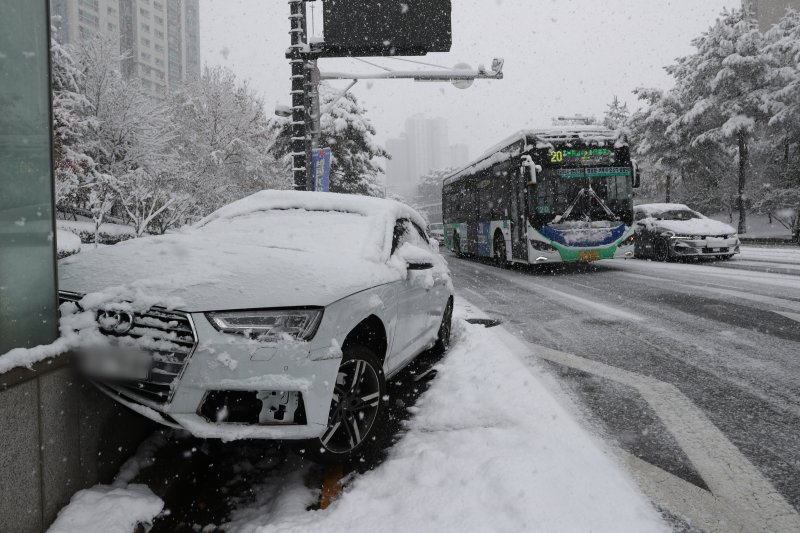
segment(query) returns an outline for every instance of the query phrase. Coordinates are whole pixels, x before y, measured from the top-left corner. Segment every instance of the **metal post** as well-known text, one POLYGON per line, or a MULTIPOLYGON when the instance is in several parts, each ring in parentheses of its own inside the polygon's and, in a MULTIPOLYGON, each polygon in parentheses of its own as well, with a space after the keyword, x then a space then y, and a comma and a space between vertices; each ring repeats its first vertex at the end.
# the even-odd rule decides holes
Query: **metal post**
MULTIPOLYGON (((317 60, 312 49, 312 54, 306 66, 308 75, 307 98, 307 123, 308 139, 307 146, 308 162, 312 161, 311 154, 322 147, 320 142, 321 134, 321 120, 319 88, 320 80, 320 74, 317 65, 317 60)), ((309 190, 314 190, 315 185, 311 167, 309 164, 308 181, 309 179, 309 190)))
POLYGON ((291 45, 287 53, 291 66, 291 89, 292 103, 291 144, 292 168, 295 190, 308 190, 308 174, 307 167, 310 167, 306 145, 307 141, 306 122, 306 81, 307 75, 303 50, 305 46, 306 25, 305 8, 304 0, 288 0, 290 5, 291 39, 291 45))

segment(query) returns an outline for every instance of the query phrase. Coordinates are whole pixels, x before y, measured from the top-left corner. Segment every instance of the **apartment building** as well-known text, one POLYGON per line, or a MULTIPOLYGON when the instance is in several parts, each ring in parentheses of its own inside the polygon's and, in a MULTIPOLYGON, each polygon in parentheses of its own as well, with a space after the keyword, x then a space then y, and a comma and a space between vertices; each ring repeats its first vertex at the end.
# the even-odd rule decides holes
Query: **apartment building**
POLYGON ((758 23, 761 30, 765 31, 781 20, 788 8, 792 8, 796 10, 800 10, 800 0, 743 0, 743 7, 744 11, 751 14, 758 23))
POLYGON ((155 96, 162 96, 169 90, 176 88, 185 81, 199 76, 201 67, 199 27, 199 0, 52 0, 51 9, 59 40, 63 43, 78 44, 82 41, 100 36, 111 38, 119 42, 120 49, 126 57, 121 66, 124 76, 140 78, 144 88, 155 96))

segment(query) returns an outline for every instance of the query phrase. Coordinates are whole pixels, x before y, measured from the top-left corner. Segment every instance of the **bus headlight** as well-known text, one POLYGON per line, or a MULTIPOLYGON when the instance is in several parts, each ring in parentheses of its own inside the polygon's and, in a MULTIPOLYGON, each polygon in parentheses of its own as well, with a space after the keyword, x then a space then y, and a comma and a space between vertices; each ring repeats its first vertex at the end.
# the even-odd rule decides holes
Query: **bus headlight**
POLYGON ((534 240, 530 240, 531 247, 537 251, 550 252, 557 252, 557 249, 551 245, 540 241, 534 240))
POLYGON ((636 236, 632 235, 622 241, 619 245, 619 247, 626 247, 635 244, 636 236))

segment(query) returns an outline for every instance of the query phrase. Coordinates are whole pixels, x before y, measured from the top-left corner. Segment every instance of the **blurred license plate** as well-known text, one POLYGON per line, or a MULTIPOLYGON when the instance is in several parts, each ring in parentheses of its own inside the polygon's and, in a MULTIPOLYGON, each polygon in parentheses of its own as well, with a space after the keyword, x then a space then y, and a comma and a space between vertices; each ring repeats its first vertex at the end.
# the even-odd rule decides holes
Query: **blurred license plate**
POLYGON ((152 359, 147 353, 134 349, 118 347, 114 347, 101 350, 90 350, 79 354, 80 367, 89 376, 100 379, 144 380, 149 378, 152 359))
POLYGON ((591 262, 600 260, 599 251, 595 250, 593 251, 585 251, 579 252, 579 262, 591 262))

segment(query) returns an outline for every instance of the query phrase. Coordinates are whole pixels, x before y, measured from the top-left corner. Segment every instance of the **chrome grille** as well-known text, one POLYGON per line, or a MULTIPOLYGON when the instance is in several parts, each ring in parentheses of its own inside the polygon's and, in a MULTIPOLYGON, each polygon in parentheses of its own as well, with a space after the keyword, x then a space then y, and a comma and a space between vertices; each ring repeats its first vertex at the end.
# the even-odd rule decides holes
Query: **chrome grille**
MULTIPOLYGON (((169 401, 176 384, 197 343, 196 336, 190 316, 184 313, 156 308, 151 308, 146 312, 134 313, 131 331, 122 335, 108 334, 107 336, 116 338, 119 345, 134 344, 144 349, 153 356, 148 379, 138 380, 116 380, 110 383, 150 401, 161 404, 169 401)), ((60 293, 60 302, 78 302, 83 296, 69 293, 60 293)))

